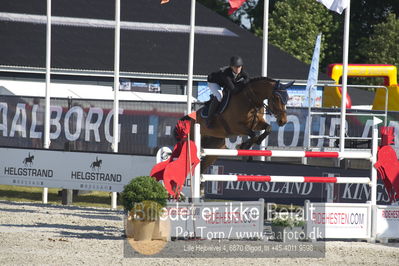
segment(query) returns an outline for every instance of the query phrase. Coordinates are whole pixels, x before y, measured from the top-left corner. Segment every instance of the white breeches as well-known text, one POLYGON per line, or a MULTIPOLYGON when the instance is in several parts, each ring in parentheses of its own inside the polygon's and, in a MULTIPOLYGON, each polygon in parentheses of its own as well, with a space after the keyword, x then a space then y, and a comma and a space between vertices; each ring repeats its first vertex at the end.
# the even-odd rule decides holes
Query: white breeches
POLYGON ((208 82, 208 86, 211 92, 211 94, 215 96, 219 102, 221 102, 223 95, 222 91, 223 91, 222 87, 221 87, 216 83, 208 82))

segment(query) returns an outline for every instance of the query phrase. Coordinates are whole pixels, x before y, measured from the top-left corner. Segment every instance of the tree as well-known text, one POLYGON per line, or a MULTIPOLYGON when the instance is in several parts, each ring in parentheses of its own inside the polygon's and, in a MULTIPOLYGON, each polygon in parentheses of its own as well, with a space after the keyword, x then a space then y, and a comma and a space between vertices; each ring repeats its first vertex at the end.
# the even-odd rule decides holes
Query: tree
MULTIPOLYGON (((325 8, 321 8, 320 4, 314 0, 287 0, 285 1, 277 1, 270 15, 269 22, 269 42, 294 56, 298 59, 306 63, 310 64, 312 58, 316 36, 321 32, 323 35, 320 58, 321 62, 326 57, 326 53, 330 58, 329 50, 336 48, 331 41, 334 37, 339 25, 334 19, 333 15, 325 8), (329 46, 327 51, 327 43, 329 46)), ((256 28, 255 33, 259 35, 262 34, 262 28, 256 28)))
MULTIPOLYGON (((328 64, 342 62, 342 51, 345 14, 340 15, 329 10, 315 0, 269 0, 269 42, 306 63, 310 63, 313 51, 314 42, 318 33, 322 31, 323 35, 321 49, 320 66, 323 70, 328 64)), ((393 20, 386 25, 388 14, 394 14, 399 18, 399 0, 357 0, 351 2, 351 8, 349 48, 349 63, 366 63, 372 60, 376 62, 383 60, 388 63, 398 64, 397 49, 394 45, 398 43, 396 32, 392 28, 393 20), (383 35, 377 35, 383 29, 380 27, 388 27, 383 35), (382 55, 383 51, 390 52, 389 56, 382 55), (390 36, 386 39, 382 42, 382 36, 390 36), (370 41, 373 44, 367 45, 370 41), (380 55, 375 55, 378 51, 380 55)), ((198 0, 203 4, 239 24, 242 17, 248 16, 251 24, 250 31, 261 37, 263 33, 263 12, 264 0, 247 0, 241 9, 231 16, 227 16, 228 0, 198 0)))
POLYGON ((364 42, 360 46, 359 53, 364 59, 363 63, 382 64, 391 64, 395 65, 399 68, 399 34, 398 36, 399 28, 399 20, 394 13, 390 13, 385 21, 378 24, 373 27, 373 32, 369 38, 364 42))

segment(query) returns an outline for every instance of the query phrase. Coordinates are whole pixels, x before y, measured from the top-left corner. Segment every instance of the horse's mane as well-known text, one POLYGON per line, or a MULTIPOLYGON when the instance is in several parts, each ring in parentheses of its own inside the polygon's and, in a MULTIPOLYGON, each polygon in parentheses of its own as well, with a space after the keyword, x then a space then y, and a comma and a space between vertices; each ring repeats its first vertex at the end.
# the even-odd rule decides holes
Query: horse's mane
POLYGON ((254 82, 262 80, 271 81, 275 81, 275 80, 268 77, 254 77, 256 78, 252 78, 251 77, 250 82, 254 82))

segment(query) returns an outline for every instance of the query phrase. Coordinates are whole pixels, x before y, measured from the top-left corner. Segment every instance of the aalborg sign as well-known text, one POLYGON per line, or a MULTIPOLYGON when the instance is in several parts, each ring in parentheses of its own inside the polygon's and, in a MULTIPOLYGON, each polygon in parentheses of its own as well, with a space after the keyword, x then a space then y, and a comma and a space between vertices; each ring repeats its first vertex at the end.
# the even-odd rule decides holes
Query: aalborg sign
POLYGON ((0 148, 0 184, 26 186, 49 187, 88 190, 95 190, 119 192, 123 190, 123 186, 127 184, 134 176, 140 172, 140 166, 137 162, 135 156, 114 154, 73 152, 43 150, 25 149, 0 148))

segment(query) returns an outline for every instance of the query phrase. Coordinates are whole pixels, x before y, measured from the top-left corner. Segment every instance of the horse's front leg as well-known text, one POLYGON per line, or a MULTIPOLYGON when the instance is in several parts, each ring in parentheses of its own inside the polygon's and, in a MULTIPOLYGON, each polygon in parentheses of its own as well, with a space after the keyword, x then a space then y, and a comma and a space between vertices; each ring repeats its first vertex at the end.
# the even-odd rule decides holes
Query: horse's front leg
POLYGON ((260 135, 258 137, 256 141, 257 146, 258 145, 261 145, 262 141, 272 132, 272 126, 265 122, 264 123, 263 130, 265 131, 260 135))
POLYGON ((258 137, 257 137, 255 132, 251 130, 248 130, 247 134, 250 138, 250 139, 244 142, 239 145, 239 149, 248 149, 252 147, 252 146, 256 141, 258 137))

